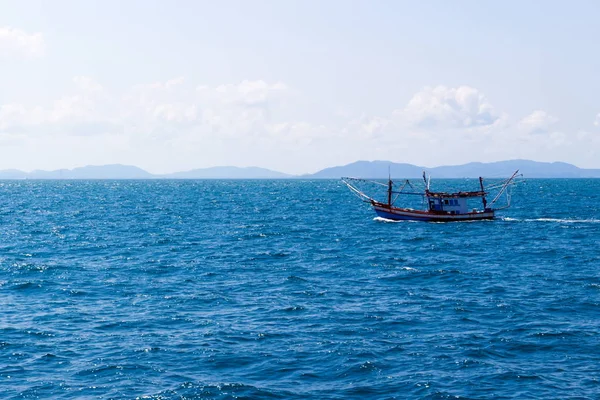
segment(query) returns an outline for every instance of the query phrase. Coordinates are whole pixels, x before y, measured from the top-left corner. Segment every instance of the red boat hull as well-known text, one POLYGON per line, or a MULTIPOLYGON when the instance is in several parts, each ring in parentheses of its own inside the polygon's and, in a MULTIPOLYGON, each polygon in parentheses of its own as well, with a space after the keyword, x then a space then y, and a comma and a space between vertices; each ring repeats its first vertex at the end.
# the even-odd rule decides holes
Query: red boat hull
POLYGON ((484 220, 489 220, 494 219, 495 215, 494 210, 477 211, 460 214, 453 214, 446 212, 425 211, 409 209, 390 207, 384 204, 372 204, 373 208, 378 216, 387 219, 399 221, 404 220, 434 222, 452 222, 461 221, 484 220))

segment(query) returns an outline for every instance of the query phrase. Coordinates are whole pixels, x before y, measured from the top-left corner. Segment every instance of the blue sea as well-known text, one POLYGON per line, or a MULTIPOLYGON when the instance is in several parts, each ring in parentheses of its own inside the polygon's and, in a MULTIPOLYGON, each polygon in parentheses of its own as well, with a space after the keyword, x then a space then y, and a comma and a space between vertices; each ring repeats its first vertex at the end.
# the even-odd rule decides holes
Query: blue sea
MULTIPOLYGON (((0 397, 4 399, 234 399, 491 399, 600 399, 600 180, 527 180, 513 189, 513 207, 500 212, 495 221, 452 223, 390 222, 380 219, 336 180, 180 181, 0 181, 0 397)), ((466 189, 477 181, 444 181, 445 185, 466 189)))

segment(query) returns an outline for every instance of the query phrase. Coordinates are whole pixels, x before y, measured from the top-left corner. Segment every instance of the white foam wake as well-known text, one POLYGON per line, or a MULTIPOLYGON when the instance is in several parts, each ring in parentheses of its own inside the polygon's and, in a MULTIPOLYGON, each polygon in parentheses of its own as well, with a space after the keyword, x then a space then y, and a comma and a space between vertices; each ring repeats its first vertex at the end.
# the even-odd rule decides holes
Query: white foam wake
POLYGON ((508 222, 538 222, 561 223, 600 223, 600 219, 573 219, 565 218, 567 219, 557 218, 546 218, 524 219, 513 218, 507 217, 503 217, 502 220, 508 222))
POLYGON ((372 220, 379 222, 392 223, 396 223, 401 222, 403 221, 399 221, 385 218, 381 217, 377 216, 379 217, 374 217, 374 219, 372 220))

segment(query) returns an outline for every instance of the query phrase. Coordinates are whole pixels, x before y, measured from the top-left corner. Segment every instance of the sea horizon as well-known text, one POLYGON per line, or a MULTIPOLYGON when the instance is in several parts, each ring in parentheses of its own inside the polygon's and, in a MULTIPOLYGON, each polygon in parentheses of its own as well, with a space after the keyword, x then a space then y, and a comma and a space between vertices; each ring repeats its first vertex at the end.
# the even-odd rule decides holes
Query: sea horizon
POLYGON ((563 162, 541 162, 529 160, 516 159, 492 162, 470 162, 465 164, 424 167, 412 164, 378 160, 374 161, 358 161, 344 165, 325 168, 313 173, 290 174, 259 167, 243 167, 227 166, 200 168, 178 172, 160 174, 150 173, 136 166, 119 164, 91 165, 69 169, 23 171, 12 169, 0 170, 0 179, 150 179, 311 179, 334 179, 346 176, 366 178, 384 178, 393 173, 396 177, 409 178, 419 178, 424 171, 440 178, 464 178, 484 176, 495 178, 511 174, 516 170, 533 178, 600 178, 600 169, 587 169, 563 162))

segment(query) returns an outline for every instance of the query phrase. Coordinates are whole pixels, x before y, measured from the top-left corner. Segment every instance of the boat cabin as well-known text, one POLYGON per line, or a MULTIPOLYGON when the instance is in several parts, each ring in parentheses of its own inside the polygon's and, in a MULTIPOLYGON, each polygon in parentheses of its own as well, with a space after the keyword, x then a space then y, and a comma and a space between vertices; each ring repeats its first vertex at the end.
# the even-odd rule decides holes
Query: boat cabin
POLYGON ((461 214, 468 213, 467 199, 466 197, 444 196, 436 196, 434 197, 427 197, 429 211, 440 212, 446 212, 452 214, 461 214))
POLYGON ((427 191, 425 196, 426 196, 429 211, 452 214, 462 214, 469 213, 469 208, 468 199, 481 199, 486 209, 486 202, 485 197, 486 193, 484 191, 462 192, 451 193, 439 192, 433 192, 427 191))

